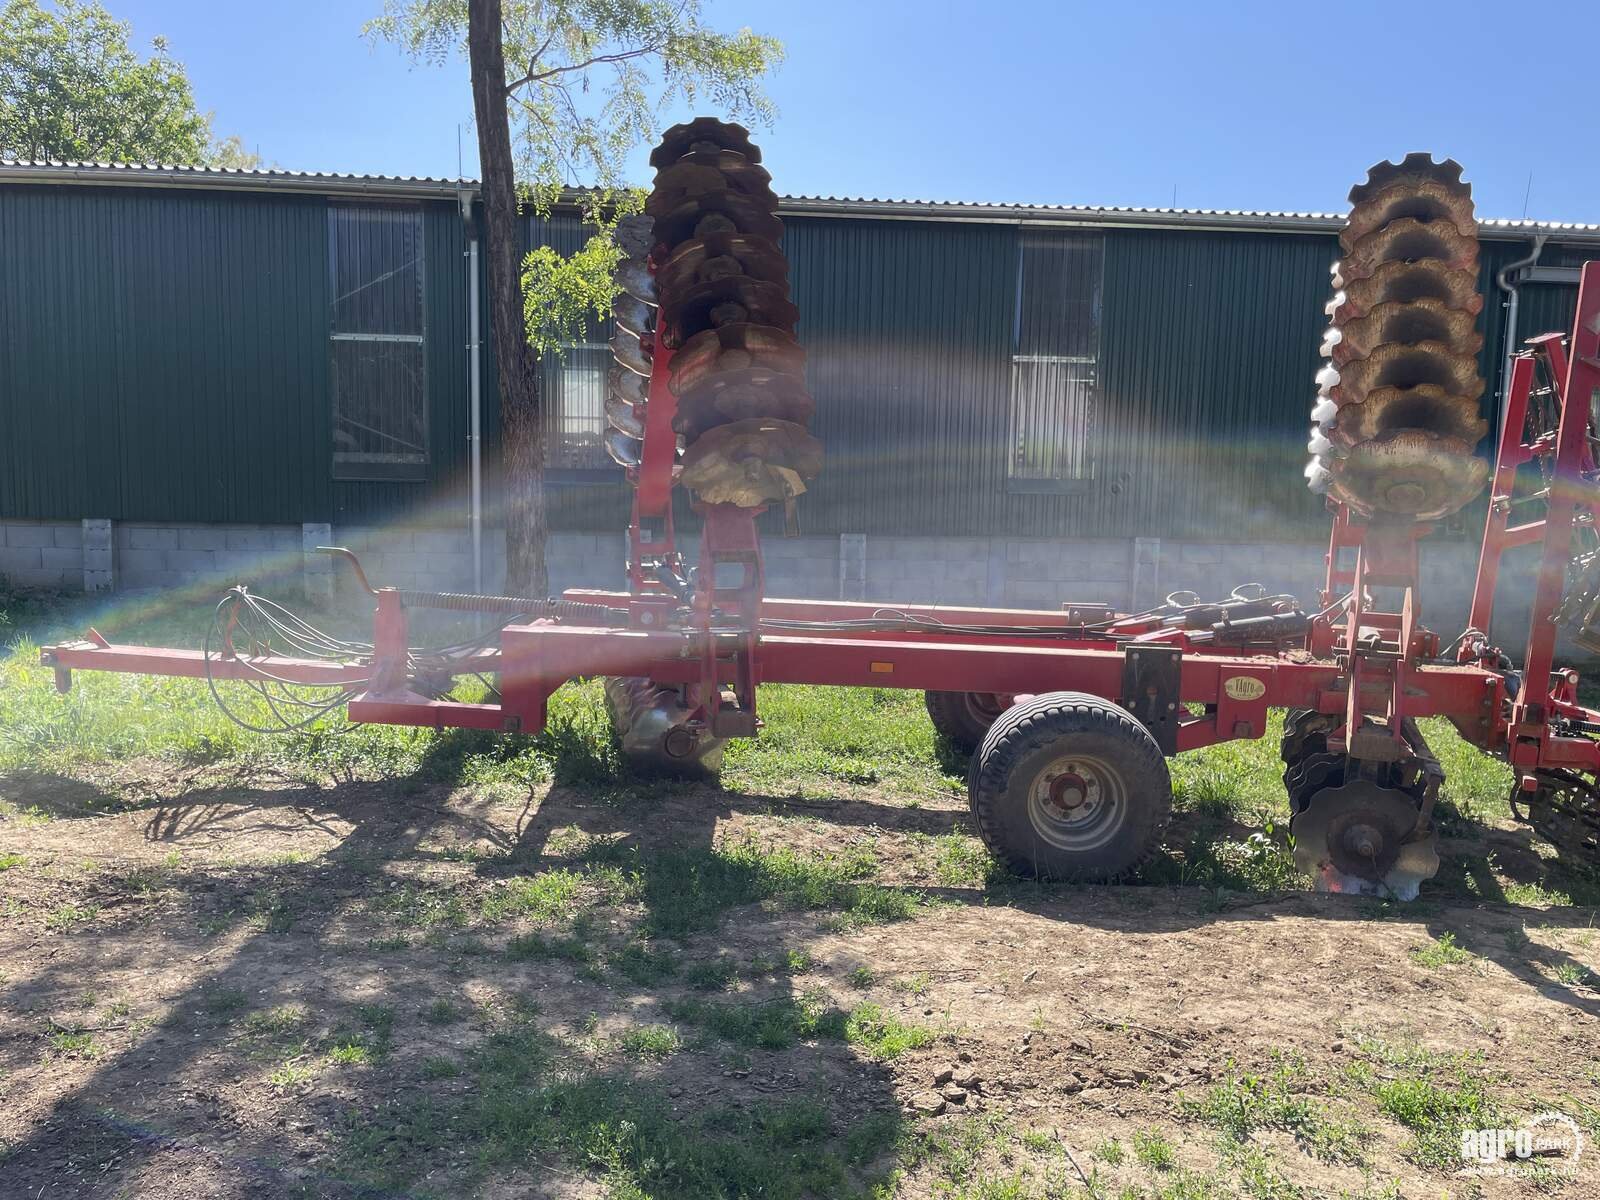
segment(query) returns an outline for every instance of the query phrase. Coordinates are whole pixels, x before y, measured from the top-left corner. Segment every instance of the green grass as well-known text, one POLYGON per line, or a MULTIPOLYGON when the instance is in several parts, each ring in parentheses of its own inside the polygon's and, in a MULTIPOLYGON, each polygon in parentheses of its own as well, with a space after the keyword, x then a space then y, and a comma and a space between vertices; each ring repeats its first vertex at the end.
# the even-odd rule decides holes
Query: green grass
POLYGON ((1244 1145, 1258 1129, 1275 1129, 1291 1134, 1303 1150, 1325 1161, 1359 1163, 1364 1159, 1363 1147, 1371 1139, 1371 1131, 1355 1120, 1335 1115, 1327 1102, 1316 1099, 1317 1087, 1304 1061, 1299 1056, 1275 1054, 1267 1071, 1248 1073, 1230 1071, 1225 1079, 1197 1097, 1180 1097, 1179 1115, 1214 1127, 1233 1145, 1244 1145))
POLYGON ((1174 1149, 1164 1135, 1152 1130, 1136 1130, 1132 1136, 1133 1153, 1136 1160, 1142 1165, 1157 1170, 1168 1170, 1175 1164, 1174 1149))
POLYGON ((709 1196, 757 1196, 778 1200, 857 1195, 873 1182, 873 1167, 899 1139, 899 1115, 885 1110, 844 1126, 835 1122, 828 1095, 801 1095, 784 1101, 709 1107, 687 1116, 676 1115, 654 1087, 630 1074, 592 1071, 568 1055, 565 1047, 527 1021, 515 1021, 497 1028, 458 1066, 471 1085, 445 1099, 425 1096, 354 1114, 340 1133, 339 1164, 343 1175, 368 1187, 397 1190, 411 1187, 426 1170, 437 1167, 451 1147, 472 1146, 477 1150, 469 1168, 478 1175, 494 1168, 561 1158, 590 1172, 613 1199, 696 1200, 709 1196))
POLYGON ((99 1058, 103 1052, 103 1048, 97 1041, 92 1032, 67 1030, 63 1029, 49 1035, 49 1044, 54 1051, 65 1056, 89 1059, 99 1058))
POLYGON ((45 916, 45 925, 51 931, 61 933, 67 932, 94 919, 100 911, 98 905, 66 902, 51 909, 45 916))
POLYGON ((846 977, 846 981, 851 987, 864 990, 871 987, 877 980, 876 972, 870 966, 862 965, 852 969, 846 977))
POLYGON ((1410 951, 1410 956, 1414 962, 1426 968, 1436 970, 1448 966, 1464 964, 1473 961, 1476 956, 1458 944, 1454 933, 1448 931, 1441 934, 1437 939, 1410 951))
POLYGON ((920 693, 882 689, 764 686, 758 692, 758 706, 767 724, 760 737, 728 743, 723 777, 725 785, 739 790, 784 797, 799 795, 841 795, 868 785, 915 795, 959 794, 965 787, 960 775, 947 772, 939 762, 933 729, 928 721, 920 693))
POLYGON ((934 1032, 926 1027, 905 1024, 883 1010, 877 1004, 863 1003, 850 1012, 844 1025, 844 1036, 849 1043, 864 1050, 873 1057, 882 1060, 892 1060, 908 1050, 929 1046, 934 1040, 934 1032))
POLYGON ((464 1014, 449 998, 438 997, 422 1009, 420 1015, 426 1023, 442 1026, 455 1023, 463 1019, 464 1014))
POLYGON ((765 1000, 716 1001, 697 998, 664 1001, 663 1009, 674 1021, 699 1027, 724 1040, 751 1049, 782 1050, 801 1042, 818 1038, 846 1039, 846 1013, 829 1004, 825 995, 819 992, 808 992, 798 996, 786 996, 765 1000))
POLYGON ((1350 1068, 1350 1078, 1372 1095, 1380 1111, 1407 1129, 1412 1135, 1405 1154, 1417 1164, 1441 1170, 1460 1166, 1460 1137, 1463 1131, 1499 1127, 1503 1124, 1476 1056, 1439 1054, 1410 1043, 1392 1043, 1364 1036, 1355 1042, 1362 1059, 1350 1068))
POLYGON ((553 920, 570 914, 584 880, 580 873, 567 869, 555 869, 533 876, 514 879, 499 884, 489 898, 482 903, 481 914, 490 921, 518 917, 541 921, 553 920))
POLYGON ((668 1026, 658 1025, 636 1027, 626 1030, 619 1039, 619 1044, 624 1051, 636 1057, 645 1058, 664 1058, 677 1051, 682 1043, 675 1030, 668 1026))

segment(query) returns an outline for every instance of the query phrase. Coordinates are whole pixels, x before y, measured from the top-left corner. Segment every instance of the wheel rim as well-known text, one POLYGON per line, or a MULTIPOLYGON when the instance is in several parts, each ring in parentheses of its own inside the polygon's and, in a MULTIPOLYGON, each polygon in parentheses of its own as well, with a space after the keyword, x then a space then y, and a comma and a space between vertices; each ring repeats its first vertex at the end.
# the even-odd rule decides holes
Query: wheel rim
POLYGON ((1056 759, 1039 771, 1028 791, 1028 814, 1034 830, 1042 840, 1057 848, 1070 851, 1091 851, 1112 840, 1121 826, 1128 809, 1127 790, 1120 775, 1101 759, 1073 754, 1056 759))
POLYGON ((991 724, 1005 709, 997 695, 990 693, 964 693, 964 699, 968 714, 980 723, 991 724))

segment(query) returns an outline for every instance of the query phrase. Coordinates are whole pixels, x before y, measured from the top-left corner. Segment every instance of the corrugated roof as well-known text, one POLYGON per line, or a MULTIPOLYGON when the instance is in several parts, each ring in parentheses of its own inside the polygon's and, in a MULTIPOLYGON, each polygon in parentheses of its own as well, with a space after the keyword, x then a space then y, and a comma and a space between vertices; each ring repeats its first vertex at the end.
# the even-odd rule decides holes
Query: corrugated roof
MULTIPOLYGON (((1290 232, 1335 232, 1344 225, 1344 214, 1290 211, 952 201, 801 195, 780 198, 781 213, 873 218, 1167 228, 1241 229, 1290 232)), ((106 184, 287 191, 396 197, 447 197, 478 188, 478 180, 428 177, 141 164, 29 162, 0 159, 0 182, 106 184)), ((1486 237, 1515 238, 1544 234, 1572 241, 1600 241, 1600 224, 1517 219, 1479 219, 1480 232, 1486 237)))

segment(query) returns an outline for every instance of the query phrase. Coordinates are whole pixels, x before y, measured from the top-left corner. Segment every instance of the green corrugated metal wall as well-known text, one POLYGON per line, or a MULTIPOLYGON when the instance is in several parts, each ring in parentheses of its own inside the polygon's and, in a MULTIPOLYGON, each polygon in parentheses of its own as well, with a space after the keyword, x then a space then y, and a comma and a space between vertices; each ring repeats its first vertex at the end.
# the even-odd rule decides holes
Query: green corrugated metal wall
POLYGON ((0 445, 9 461, 0 482, 0 514, 32 518, 108 517, 127 519, 298 522, 327 514, 329 504, 327 315, 324 204, 318 200, 117 189, 15 187, 0 191, 0 292, 5 298, 0 445))
MULTIPOLYGON (((1004 479, 1019 232, 1017 225, 804 216, 788 219, 786 239, 827 466, 800 510, 806 533, 1273 538, 1320 532, 1326 519, 1299 477, 1335 239, 1326 236, 1159 230, 1105 231, 1093 479, 1075 494, 1013 494, 1004 479)), ((331 477, 326 199, 177 189, 8 186, 0 200, 0 516, 261 522, 400 520, 457 527, 466 521, 468 317, 465 232, 453 201, 425 202, 427 366, 432 460, 428 484, 334 482, 331 477)), ((626 522, 626 488, 604 480, 551 488, 553 527, 614 532, 626 522)), ((1526 242, 1483 244, 1485 372, 1494 381, 1504 352, 1496 270, 1526 253, 1526 242)), ((1568 322, 1574 289, 1541 283, 1523 289, 1523 334, 1568 322)), ((496 512, 497 391, 492 357, 483 366, 489 514, 496 512)), ((573 218, 528 222, 528 236, 571 248, 580 234, 573 218)), ((1542 262, 1569 266, 1581 251, 1549 246, 1542 262)))

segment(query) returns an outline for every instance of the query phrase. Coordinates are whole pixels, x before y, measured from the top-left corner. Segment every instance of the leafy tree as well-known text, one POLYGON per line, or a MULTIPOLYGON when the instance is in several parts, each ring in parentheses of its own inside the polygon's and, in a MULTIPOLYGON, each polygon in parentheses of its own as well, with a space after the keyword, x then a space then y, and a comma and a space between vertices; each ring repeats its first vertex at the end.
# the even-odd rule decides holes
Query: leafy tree
POLYGON ((219 142, 213 137, 210 115, 198 111, 184 66, 170 56, 164 38, 154 38, 149 59, 143 59, 130 47, 131 25, 117 20, 100 4, 60 0, 49 10, 35 0, 8 0, 0 14, 0 157, 31 160, 145 162, 205 165, 254 166, 258 159, 245 151, 236 137, 219 142))
POLYGON ((470 72, 479 147, 491 322, 497 348, 507 526, 508 591, 542 596, 548 587, 544 556, 547 528, 542 482, 545 449, 537 370, 539 357, 571 339, 589 311, 608 317, 617 255, 610 236, 618 217, 641 206, 643 194, 626 186, 625 161, 632 150, 657 138, 664 114, 676 103, 708 105, 738 119, 766 121, 773 111, 758 82, 783 56, 779 42, 744 29, 724 34, 703 24, 700 0, 386 0, 383 14, 367 25, 368 35, 395 42, 416 60, 438 65, 457 61, 464 47, 470 72), (586 219, 598 231, 576 254, 564 258, 545 246, 523 255, 516 222, 522 201, 545 216, 567 188, 581 188, 586 219))

